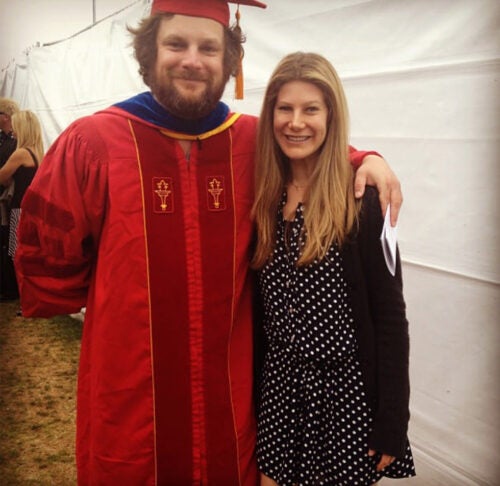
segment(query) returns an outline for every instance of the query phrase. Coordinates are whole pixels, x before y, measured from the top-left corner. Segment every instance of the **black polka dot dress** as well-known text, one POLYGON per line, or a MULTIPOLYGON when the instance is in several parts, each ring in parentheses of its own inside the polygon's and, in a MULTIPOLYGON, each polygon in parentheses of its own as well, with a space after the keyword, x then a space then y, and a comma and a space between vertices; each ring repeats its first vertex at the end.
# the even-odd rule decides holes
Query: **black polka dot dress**
POLYGON ((346 282, 343 277, 340 254, 334 245, 322 262, 299 268, 294 266, 299 254, 299 237, 303 222, 302 208, 299 204, 294 222, 284 222, 280 213, 276 248, 272 261, 261 270, 260 281, 266 317, 264 326, 268 347, 264 363, 259 400, 257 454, 260 470, 281 485, 371 485, 382 477, 401 478, 415 475, 411 450, 408 444, 405 457, 395 461, 382 472, 376 472, 376 460, 368 456, 368 436, 371 430, 372 416, 365 397, 357 350, 352 313, 349 302, 346 282))

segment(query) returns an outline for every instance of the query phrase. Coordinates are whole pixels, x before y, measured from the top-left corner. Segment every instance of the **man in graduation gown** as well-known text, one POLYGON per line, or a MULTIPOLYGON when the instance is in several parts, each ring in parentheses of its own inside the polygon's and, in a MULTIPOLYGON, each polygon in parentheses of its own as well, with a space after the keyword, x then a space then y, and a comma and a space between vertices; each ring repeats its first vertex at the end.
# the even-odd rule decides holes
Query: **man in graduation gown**
MULTIPOLYGON (((237 72, 242 39, 237 30, 229 30, 229 10, 225 0, 161 0, 153 2, 152 16, 131 32, 142 75, 151 90, 71 124, 51 147, 24 199, 16 259, 24 316, 47 316, 75 312, 86 305, 79 372, 77 416, 77 456, 78 480, 80 485, 174 485, 255 486, 258 477, 254 458, 255 430, 252 393, 252 291, 248 265, 252 234, 253 162, 257 118, 233 113, 219 100, 229 76, 237 72)), ((390 171, 379 158, 381 170, 371 175, 386 179, 390 171)), ((353 161, 359 164, 366 153, 352 151, 353 161)), ((259 2, 247 0, 238 3, 262 6, 259 2)))

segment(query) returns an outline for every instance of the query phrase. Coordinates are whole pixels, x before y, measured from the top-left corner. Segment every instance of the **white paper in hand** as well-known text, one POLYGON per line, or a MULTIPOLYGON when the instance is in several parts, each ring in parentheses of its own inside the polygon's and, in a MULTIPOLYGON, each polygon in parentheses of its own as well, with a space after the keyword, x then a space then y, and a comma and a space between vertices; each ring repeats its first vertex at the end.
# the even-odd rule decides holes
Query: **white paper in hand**
POLYGON ((392 227, 390 223, 390 204, 387 209, 381 235, 380 237, 386 264, 388 269, 390 273, 394 276, 396 271, 396 258, 397 236, 397 227, 392 227))

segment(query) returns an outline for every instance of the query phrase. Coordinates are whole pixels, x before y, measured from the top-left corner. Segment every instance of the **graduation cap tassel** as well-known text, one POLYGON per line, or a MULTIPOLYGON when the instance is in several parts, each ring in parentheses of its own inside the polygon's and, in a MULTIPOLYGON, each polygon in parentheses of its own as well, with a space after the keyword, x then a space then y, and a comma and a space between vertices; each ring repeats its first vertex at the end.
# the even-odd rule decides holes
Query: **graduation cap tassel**
MULTIPOLYGON (((235 99, 240 100, 244 98, 244 87, 243 68, 242 64, 243 56, 243 50, 241 56, 239 60, 238 66, 238 70, 235 79, 235 99)), ((239 4, 235 15, 236 19, 236 25, 235 30, 241 35, 240 19, 239 4)))

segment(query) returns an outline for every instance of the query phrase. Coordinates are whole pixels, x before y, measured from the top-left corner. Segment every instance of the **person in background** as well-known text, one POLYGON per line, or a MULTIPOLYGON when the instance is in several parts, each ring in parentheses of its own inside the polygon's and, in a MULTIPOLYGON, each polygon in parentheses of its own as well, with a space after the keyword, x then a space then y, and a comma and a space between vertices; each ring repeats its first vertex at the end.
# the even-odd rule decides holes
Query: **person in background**
POLYGON ((15 112, 12 118, 12 128, 16 141, 16 149, 9 158, 5 164, 0 170, 0 184, 7 185, 11 182, 15 184, 10 206, 9 237, 9 247, 8 254, 13 259, 17 246, 17 231, 21 210, 21 203, 27 189, 31 183, 34 177, 44 153, 41 127, 38 118, 32 111, 26 110, 15 112))
POLYGON ((0 100, 0 168, 4 165, 16 147, 16 142, 12 131, 11 118, 13 114, 20 110, 17 103, 13 100, 1 97, 0 100))
POLYGON ((348 109, 340 79, 331 64, 319 54, 298 52, 284 57, 271 76, 264 98, 257 139, 255 217, 258 238, 252 265, 258 269, 264 312, 265 351, 259 386, 257 458, 262 475, 261 485, 372 485, 383 476, 394 478, 410 477, 415 474, 407 433, 409 414, 409 383, 408 372, 409 340, 399 256, 394 277, 386 266, 380 238, 383 219, 376 188, 367 188, 362 201, 356 201, 353 188, 354 173, 349 163, 348 128, 348 109))
MULTIPOLYGON (((240 26, 229 27, 229 7, 225 0, 154 0, 151 15, 132 30, 135 53, 144 80, 150 90, 71 124, 52 145, 23 201, 16 261, 24 316, 48 316, 73 313, 86 306, 79 371, 77 406, 77 463, 79 484, 134 485, 255 485, 258 478, 255 456, 255 420, 253 402, 253 289, 249 260, 254 228, 250 216, 254 193, 253 165, 257 118, 232 112, 220 99, 229 77, 238 73, 243 50, 240 26)), ((401 201, 400 185, 382 158, 353 150, 351 158, 360 167, 360 180, 379 181, 388 199, 401 201)), ((237 3, 263 7, 261 2, 246 0, 237 3)))
MULTIPOLYGON (((10 203, 14 189, 14 184, 8 185, 0 184, 0 302, 16 300, 19 296, 13 262, 8 253, 9 239, 10 203)), ((16 141, 12 131, 11 116, 19 110, 17 103, 12 99, 0 97, 0 169, 2 168, 16 148, 16 141)))

